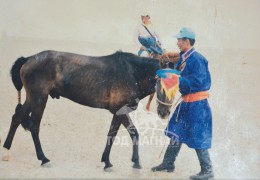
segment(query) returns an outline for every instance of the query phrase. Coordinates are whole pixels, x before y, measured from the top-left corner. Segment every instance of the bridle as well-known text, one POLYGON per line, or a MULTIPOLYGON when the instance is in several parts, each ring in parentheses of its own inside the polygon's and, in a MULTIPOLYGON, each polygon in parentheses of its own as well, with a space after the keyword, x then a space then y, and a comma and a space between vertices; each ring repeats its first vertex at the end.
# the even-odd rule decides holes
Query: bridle
MULTIPOLYGON (((170 106, 170 108, 173 104, 173 102, 171 103, 167 103, 162 101, 157 98, 159 97, 156 97, 157 102, 161 104, 166 106, 170 106)), ((162 54, 165 55, 166 59, 167 57, 168 62, 166 62, 166 65, 167 67, 170 60, 167 54, 162 54)), ((160 62, 163 62, 163 58, 161 58, 164 56, 162 56, 160 57, 159 58, 160 62)), ((158 76, 156 74, 155 79, 159 80, 158 79, 158 76)), ((157 89, 157 85, 156 83, 155 90, 156 92, 157 89)))
MULTIPOLYGON (((170 109, 172 107, 173 108, 179 103, 182 97, 181 95, 175 103, 171 102, 173 103, 170 103, 172 104, 163 102, 157 98, 156 99, 158 103, 168 106, 170 106, 170 109), (174 105, 173 106, 173 104, 174 104, 174 105)), ((182 101, 181 100, 181 102, 182 102, 182 101)))
MULTIPOLYGON (((177 105, 182 98, 182 97, 181 95, 175 103, 174 104, 174 100, 172 103, 168 103, 164 102, 159 99, 158 99, 157 95, 156 98, 157 102, 161 104, 167 106, 171 106, 169 107, 173 106, 173 108, 177 105)), ((157 89, 157 83, 155 89, 156 91, 157 89)))
POLYGON ((158 97, 156 97, 157 102, 164 105, 172 107, 171 106, 173 105, 173 103, 169 104, 171 103, 166 103, 161 101, 161 100, 158 99, 158 97))
MULTIPOLYGON (((164 102, 159 99, 158 99, 157 95, 156 98, 157 102, 161 104, 166 106, 170 106, 170 108, 173 104, 173 101, 172 103, 168 103, 164 102)), ((156 83, 155 90, 156 92, 157 90, 157 85, 156 83)), ((159 80, 158 77, 155 79, 159 80)))

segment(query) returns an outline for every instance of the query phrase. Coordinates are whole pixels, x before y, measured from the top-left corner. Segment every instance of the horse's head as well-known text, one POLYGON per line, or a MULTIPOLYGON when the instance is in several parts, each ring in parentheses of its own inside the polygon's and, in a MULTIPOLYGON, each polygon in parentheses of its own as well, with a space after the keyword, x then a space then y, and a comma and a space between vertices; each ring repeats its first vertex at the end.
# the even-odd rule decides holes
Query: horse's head
POLYGON ((174 96, 172 99, 168 99, 168 97, 167 97, 165 92, 162 87, 161 82, 161 78, 158 77, 156 84, 156 88, 155 91, 156 89, 157 103, 157 112, 159 116, 159 117, 164 119, 168 117, 170 114, 170 109, 172 105, 174 98, 174 96))
POLYGON ((165 118, 167 118, 170 114, 170 107, 171 109, 173 103, 174 97, 179 87, 178 88, 179 79, 178 74, 179 76, 179 71, 176 70, 169 66, 169 63, 166 63, 165 67, 158 71, 157 72, 157 79, 155 91, 156 91, 157 99, 157 112, 160 117, 164 119, 165 118))

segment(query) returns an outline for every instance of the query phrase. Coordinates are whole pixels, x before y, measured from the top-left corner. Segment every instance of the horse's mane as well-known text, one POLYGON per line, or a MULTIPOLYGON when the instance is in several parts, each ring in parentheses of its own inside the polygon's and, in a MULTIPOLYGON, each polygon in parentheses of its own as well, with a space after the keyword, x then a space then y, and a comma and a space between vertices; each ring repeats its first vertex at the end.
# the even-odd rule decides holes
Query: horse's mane
MULTIPOLYGON (((39 58, 40 56, 38 55, 42 55, 42 57, 46 57, 46 53, 52 56, 53 55, 54 57, 56 53, 60 53, 66 55, 66 54, 74 56, 83 56, 100 59, 112 59, 121 61, 121 60, 130 62, 132 64, 135 66, 142 67, 152 67, 156 68, 159 66, 159 62, 157 59, 146 57, 141 57, 129 52, 124 52, 120 50, 115 52, 114 53, 103 56, 90 56, 77 54, 73 53, 65 52, 61 52, 49 50, 45 51, 43 51, 37 54, 36 54, 39 58)), ((40 62, 42 61, 37 61, 40 62)))
POLYGON ((133 63, 134 64, 138 64, 142 66, 158 66, 159 62, 157 59, 146 57, 141 57, 129 52, 116 51, 114 54, 110 54, 113 56, 117 56, 120 60, 127 60, 133 63))

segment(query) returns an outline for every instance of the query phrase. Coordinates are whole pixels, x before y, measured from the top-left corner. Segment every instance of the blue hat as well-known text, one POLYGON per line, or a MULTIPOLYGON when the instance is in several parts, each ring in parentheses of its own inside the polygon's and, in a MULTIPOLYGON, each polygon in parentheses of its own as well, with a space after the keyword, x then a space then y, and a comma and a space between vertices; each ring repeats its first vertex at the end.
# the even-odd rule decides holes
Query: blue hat
POLYGON ((178 34, 173 37, 176 37, 178 39, 182 38, 186 38, 195 39, 196 37, 195 33, 192 31, 192 29, 185 27, 183 27, 178 34))

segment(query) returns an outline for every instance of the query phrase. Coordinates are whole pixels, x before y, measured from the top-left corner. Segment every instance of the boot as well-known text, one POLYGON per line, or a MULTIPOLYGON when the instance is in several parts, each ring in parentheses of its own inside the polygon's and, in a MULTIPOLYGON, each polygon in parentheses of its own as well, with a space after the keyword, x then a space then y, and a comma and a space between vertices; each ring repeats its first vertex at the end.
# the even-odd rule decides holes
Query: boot
POLYGON ((175 142, 171 140, 169 145, 168 146, 164 156, 163 162, 159 165, 152 168, 151 170, 154 172, 158 171, 162 171, 173 172, 175 168, 174 163, 175 160, 180 150, 181 146, 181 144, 179 143, 173 143, 175 142))
POLYGON ((200 163, 201 169, 201 171, 197 174, 189 177, 192 179, 197 180, 202 180, 212 178, 214 177, 213 169, 212 168, 212 164, 210 159, 208 150, 206 149, 196 149, 196 152, 200 163))

